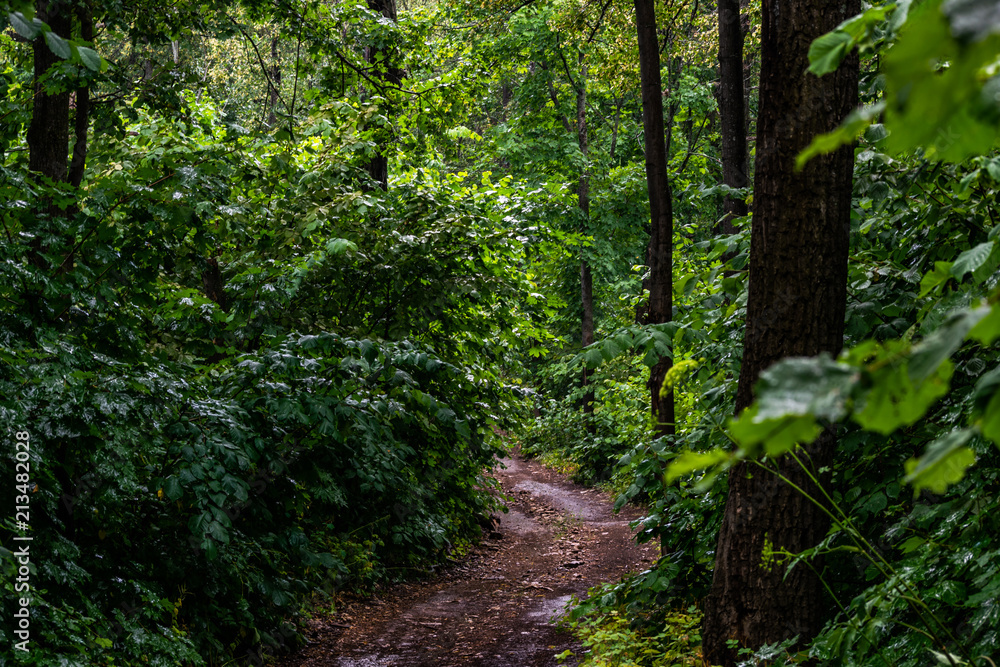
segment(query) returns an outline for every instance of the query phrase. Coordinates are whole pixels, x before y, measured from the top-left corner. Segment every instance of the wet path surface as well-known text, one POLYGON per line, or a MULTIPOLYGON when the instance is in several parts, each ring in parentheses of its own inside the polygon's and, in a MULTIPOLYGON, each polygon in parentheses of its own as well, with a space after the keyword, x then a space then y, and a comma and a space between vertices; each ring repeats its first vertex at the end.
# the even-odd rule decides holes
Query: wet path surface
POLYGON ((502 515, 496 531, 459 564, 428 581, 397 586, 373 600, 348 606, 335 619, 312 621, 307 648, 282 663, 282 667, 376 667, 392 665, 514 667, 573 665, 575 660, 558 663, 553 656, 567 649, 581 653, 571 636, 556 629, 551 621, 573 594, 580 595, 601 581, 614 581, 627 572, 646 569, 657 555, 653 546, 637 546, 631 539, 628 522, 636 513, 612 514, 612 499, 600 492, 575 485, 535 462, 505 458, 506 469, 495 473, 510 501, 510 512, 502 515))

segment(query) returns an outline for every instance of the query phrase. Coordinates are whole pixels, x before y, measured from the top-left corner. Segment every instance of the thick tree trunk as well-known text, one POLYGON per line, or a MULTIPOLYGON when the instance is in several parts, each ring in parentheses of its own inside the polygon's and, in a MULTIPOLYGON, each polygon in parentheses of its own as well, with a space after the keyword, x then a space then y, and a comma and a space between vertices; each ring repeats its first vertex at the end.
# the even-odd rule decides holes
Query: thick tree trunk
MULTIPOLYGON (((644 323, 664 323, 672 320, 672 205, 667 173, 667 156, 665 139, 659 52, 656 30, 654 0, 635 0, 635 4, 642 96, 643 120, 647 185, 651 214, 651 227, 647 258, 649 270, 649 302, 644 323)), ((672 394, 661 398, 660 393, 664 378, 671 365, 671 359, 663 356, 651 370, 648 384, 652 414, 661 435, 672 434, 674 430, 674 403, 672 394)))
MULTIPOLYGON (((403 72, 396 65, 393 51, 389 49, 380 49, 372 47, 369 51, 369 62, 376 67, 376 76, 387 84, 398 87, 401 83, 403 72)), ((387 190, 388 176, 388 157, 391 139, 386 132, 378 154, 372 157, 368 167, 369 175, 379 186, 383 190, 387 190)), ((379 12, 385 17, 395 22, 397 18, 396 4, 394 0, 366 0, 370 10, 379 12)))
MULTIPOLYGON (((58 182, 66 182, 68 164, 70 91, 48 93, 43 78, 50 68, 60 63, 61 59, 50 50, 43 36, 39 36, 33 43, 35 92, 32 119, 27 131, 27 141, 29 149, 29 169, 58 182)), ((71 26, 70 16, 65 13, 70 7, 57 2, 43 2, 37 5, 37 16, 57 34, 69 37, 71 26)))
MULTIPOLYGON (((760 110, 750 262, 750 276, 743 360, 736 402, 737 414, 753 401, 752 389, 761 371, 784 357, 815 355, 824 351, 836 354, 842 346, 845 309, 853 153, 850 147, 811 161, 802 172, 794 172, 795 157, 816 134, 832 130, 856 106, 858 59, 852 58, 836 72, 821 79, 807 73, 807 54, 811 41, 860 11, 858 1, 820 0, 809 3, 781 3, 777 0, 763 0, 760 110)), ((784 566, 762 567, 765 541, 775 550, 801 551, 818 543, 827 532, 827 517, 800 494, 768 473, 743 463, 731 470, 727 503, 718 542, 713 587, 706 602, 703 641, 704 656, 711 664, 734 665, 736 658, 725 642, 731 638, 752 649, 798 635, 804 643, 821 629, 828 603, 818 580, 806 566, 795 567, 786 577, 784 566)), ((810 464, 815 471, 828 464, 834 454, 835 438, 828 432, 808 450, 810 464)), ((776 462, 783 475, 811 490, 807 477, 789 456, 776 462)))
MULTIPOLYGON (((724 184, 734 188, 745 188, 748 183, 748 159, 744 87, 743 48, 744 37, 740 17, 740 0, 718 0, 719 50, 720 72, 719 99, 721 147, 724 184)), ((745 216, 748 210, 744 201, 727 196, 723 203, 724 218, 719 226, 719 232, 728 235, 736 232, 731 218, 745 216)))

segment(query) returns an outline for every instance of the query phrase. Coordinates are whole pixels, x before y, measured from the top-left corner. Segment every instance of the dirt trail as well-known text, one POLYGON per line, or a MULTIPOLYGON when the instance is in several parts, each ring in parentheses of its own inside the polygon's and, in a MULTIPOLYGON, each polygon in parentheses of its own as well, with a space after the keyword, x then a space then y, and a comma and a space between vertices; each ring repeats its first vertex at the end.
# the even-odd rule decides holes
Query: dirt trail
MULTIPOLYGON (((308 644, 301 652, 282 663, 282 667, 378 667, 391 665, 424 666, 540 667, 560 664, 552 657, 568 648, 580 653, 571 636, 554 628, 551 621, 573 594, 581 594, 599 582, 616 580, 626 572, 647 568, 656 556, 655 546, 634 544, 627 523, 635 514, 612 514, 612 499, 605 494, 576 485, 535 462, 514 458, 503 460, 507 467, 494 473, 511 501, 496 531, 459 564, 428 581, 397 586, 379 598, 347 607, 334 619, 313 621, 308 644)), ((563 665, 575 665, 572 658, 563 665)))

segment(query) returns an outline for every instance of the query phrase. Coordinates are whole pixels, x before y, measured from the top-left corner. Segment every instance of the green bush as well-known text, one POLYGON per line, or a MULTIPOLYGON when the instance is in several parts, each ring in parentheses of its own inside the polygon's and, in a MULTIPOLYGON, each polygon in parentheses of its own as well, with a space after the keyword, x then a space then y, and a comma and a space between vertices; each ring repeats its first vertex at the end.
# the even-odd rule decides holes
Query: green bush
MULTIPOLYGON (((480 474, 499 452, 483 402, 488 390, 469 381, 474 370, 452 366, 408 344, 378 344, 321 334, 286 337, 269 349, 242 356, 227 372, 203 375, 177 364, 128 368, 97 355, 54 342, 51 353, 30 363, 14 362, 9 347, 3 367, 3 395, 21 398, 0 407, 6 424, 31 424, 31 463, 39 490, 31 495, 33 586, 43 592, 32 604, 32 636, 46 641, 30 655, 38 664, 76 654, 75 664, 100 664, 115 659, 130 662, 213 661, 227 655, 252 656, 260 644, 277 648, 296 634, 288 624, 310 592, 363 588, 439 559, 454 544, 478 534, 478 520, 497 507, 480 474)), ((0 471, 13 480, 12 458, 4 457, 0 471)), ((1 553, 6 574, 15 566, 9 550, 1 553)), ((5 576, 5 590, 12 594, 12 579, 5 576)), ((490 402, 503 403, 503 395, 491 394, 490 402)), ((1 639, 12 641, 8 624, 1 639)))

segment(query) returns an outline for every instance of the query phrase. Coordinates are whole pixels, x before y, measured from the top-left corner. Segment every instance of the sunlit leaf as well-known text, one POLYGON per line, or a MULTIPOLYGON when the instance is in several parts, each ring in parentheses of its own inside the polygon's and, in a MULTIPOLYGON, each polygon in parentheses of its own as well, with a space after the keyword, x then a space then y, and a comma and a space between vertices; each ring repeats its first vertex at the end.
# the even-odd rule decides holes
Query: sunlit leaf
POLYGON ((950 360, 940 364, 932 374, 920 382, 913 382, 905 361, 895 361, 870 371, 870 388, 858 398, 858 407, 852 418, 867 430, 888 434, 900 427, 913 424, 925 414, 932 404, 948 391, 953 367, 950 360))
POLYGON ((691 451, 685 451, 669 463, 666 472, 666 476, 668 483, 691 473, 715 467, 731 460, 733 454, 721 449, 715 449, 710 451, 701 452, 691 451))
POLYGON ((952 262, 936 261, 934 267, 933 271, 926 273, 921 281, 919 296, 924 297, 952 278, 952 262))
POLYGON ((854 38, 848 33, 838 30, 823 35, 812 42, 808 54, 810 65, 808 69, 812 73, 819 76, 835 71, 854 45, 854 38))
POLYGON ((739 417, 729 422, 729 430, 731 435, 739 444, 746 455, 754 458, 762 448, 765 454, 772 457, 778 456, 792 450, 797 444, 808 444, 817 438, 822 431, 814 416, 809 414, 757 420, 757 406, 753 405, 742 412, 739 417))
POLYGON ((925 489, 939 494, 944 493, 950 485, 961 480, 967 468, 975 462, 975 455, 972 450, 965 446, 974 434, 971 429, 963 429, 948 434, 939 438, 927 446, 925 453, 919 458, 909 460, 903 465, 907 474, 904 481, 912 485, 916 494, 925 489))
POLYGON ((845 145, 854 143, 878 118, 884 108, 884 102, 878 103, 855 110, 833 131, 815 136, 810 143, 796 158, 796 170, 801 170, 809 160, 816 156, 830 153, 845 145))

